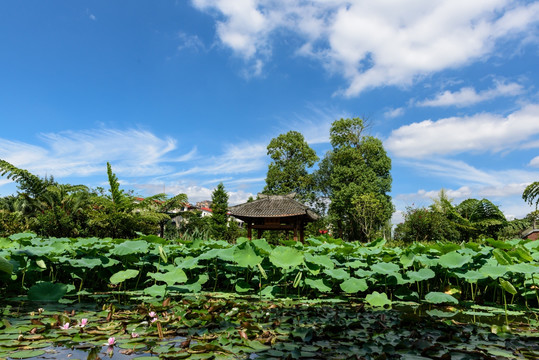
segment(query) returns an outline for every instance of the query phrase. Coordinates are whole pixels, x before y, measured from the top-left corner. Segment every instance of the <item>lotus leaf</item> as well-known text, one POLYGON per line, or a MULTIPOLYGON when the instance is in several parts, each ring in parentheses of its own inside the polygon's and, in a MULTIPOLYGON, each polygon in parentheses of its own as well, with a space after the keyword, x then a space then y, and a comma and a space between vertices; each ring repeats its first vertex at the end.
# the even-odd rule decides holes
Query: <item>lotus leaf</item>
POLYGON ((0 257, 0 271, 9 274, 11 274, 13 270, 13 265, 3 257, 0 257))
POLYGON ((525 263, 518 263, 520 264, 515 264, 508 266, 509 271, 516 273, 526 274, 530 274, 539 273, 539 266, 525 263))
POLYGON ((110 282, 113 284, 117 284, 122 282, 128 279, 134 278, 139 274, 139 270, 130 269, 126 270, 120 271, 114 274, 110 277, 110 282))
POLYGON ((328 255, 313 255, 309 253, 305 253, 304 255, 305 257, 305 261, 318 265, 322 266, 328 269, 333 269, 335 266, 335 264, 328 255))
POLYGON ((425 297, 425 301, 431 303, 438 304, 445 303, 458 304, 458 300, 454 297, 448 294, 441 292, 429 292, 425 297))
POLYGON ((276 266, 282 268, 293 268, 298 266, 303 263, 304 257, 302 252, 294 248, 282 246, 276 246, 272 251, 270 255, 270 261, 276 266))
POLYGON ((363 292, 367 290, 368 286, 367 282, 363 279, 353 278, 349 278, 339 285, 344 292, 349 293, 356 293, 359 291, 363 292))
POLYGON ((388 297, 386 293, 378 293, 376 290, 372 293, 367 295, 365 299, 368 304, 374 307, 383 307, 387 305, 391 305, 393 303, 392 302, 388 297))
POLYGON ((270 244, 264 239, 253 239, 251 242, 256 248, 260 250, 264 253, 266 254, 270 254, 272 250, 272 248, 270 244))
POLYGON ((246 242, 236 247, 233 254, 234 260, 239 266, 244 267, 254 267, 262 262, 263 258, 257 255, 249 242, 246 242))
POLYGON ((411 280, 414 281, 422 281, 430 279, 435 277, 435 272, 429 268, 423 268, 417 271, 410 271, 406 272, 407 277, 411 280))
POLYGON ((517 295, 517 291, 513 285, 508 281, 502 278, 499 278, 499 281, 502 288, 506 291, 513 295, 517 295))
POLYGON ((11 358, 16 359, 25 359, 42 356, 46 353, 44 350, 22 350, 14 353, 7 355, 11 358))
MULTIPOLYGON (((148 276, 152 277, 157 281, 166 282, 170 287, 171 285, 183 283, 187 281, 187 277, 184 271, 180 268, 176 268, 171 271, 164 273, 148 273, 148 276)), ((137 273, 135 276, 138 275, 138 270, 137 273)))
POLYGON ((504 251, 500 249, 495 249, 491 251, 493 255, 500 265, 509 265, 513 264, 513 262, 510 256, 504 251))
POLYGON ((323 279, 314 279, 306 278, 304 283, 312 288, 316 289, 321 292, 330 292, 331 290, 331 288, 324 283, 323 279))
POLYGON ((112 255, 123 256, 134 254, 140 254, 147 253, 149 249, 150 245, 146 241, 142 240, 137 240, 135 241, 125 241, 114 247, 110 252, 112 255))
POLYGON ((493 279, 496 279, 501 276, 505 275, 505 274, 508 270, 507 266, 491 265, 486 264, 481 267, 478 271, 488 276, 493 279))
POLYGON ((165 285, 154 285, 144 289, 143 293, 150 296, 155 297, 164 297, 166 292, 167 286, 165 285))
POLYGON ((463 255, 460 254, 455 251, 453 251, 439 257, 439 265, 440 265, 445 268, 460 268, 464 265, 472 261, 472 257, 471 256, 463 255))
POLYGON ((382 263, 377 263, 371 266, 371 269, 374 273, 379 274, 383 274, 385 275, 397 273, 400 269, 399 265, 392 263, 380 262, 382 263))
POLYGON ((324 273, 335 279, 341 280, 345 280, 350 278, 350 273, 341 268, 339 269, 326 269, 325 268, 324 273))
POLYGON ((61 283, 41 282, 34 285, 29 289, 28 294, 28 298, 33 301, 56 302, 60 299, 66 294, 67 290, 67 285, 61 283))

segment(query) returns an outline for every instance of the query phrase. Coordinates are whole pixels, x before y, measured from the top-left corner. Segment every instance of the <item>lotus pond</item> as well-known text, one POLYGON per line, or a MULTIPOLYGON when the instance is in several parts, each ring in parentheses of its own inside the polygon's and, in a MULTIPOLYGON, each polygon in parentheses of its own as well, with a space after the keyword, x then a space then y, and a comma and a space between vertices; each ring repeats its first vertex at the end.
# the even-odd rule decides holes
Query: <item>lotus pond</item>
POLYGON ((26 233, 0 239, 0 359, 43 358, 95 359, 109 357, 115 359, 149 358, 234 359, 539 359, 538 324, 539 241, 510 240, 505 242, 487 239, 481 243, 451 244, 413 244, 407 247, 387 247, 381 239, 368 244, 348 243, 326 237, 310 238, 305 243, 285 242, 275 247, 262 239, 250 241, 239 239, 235 245, 219 240, 168 243, 155 236, 142 236, 138 240, 42 238, 26 233))

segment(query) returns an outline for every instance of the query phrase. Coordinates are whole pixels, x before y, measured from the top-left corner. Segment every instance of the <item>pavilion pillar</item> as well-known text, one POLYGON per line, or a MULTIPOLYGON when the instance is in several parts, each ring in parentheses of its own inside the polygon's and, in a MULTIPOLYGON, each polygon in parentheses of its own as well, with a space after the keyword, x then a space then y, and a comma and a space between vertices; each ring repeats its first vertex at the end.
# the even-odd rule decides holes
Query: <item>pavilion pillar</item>
POLYGON ((300 239, 301 243, 304 243, 304 224, 301 224, 300 227, 300 239))
POLYGON ((252 226, 250 222, 249 222, 247 226, 247 236, 249 240, 252 240, 252 226))
POLYGON ((262 237, 262 229, 258 229, 258 239, 261 239, 262 237))

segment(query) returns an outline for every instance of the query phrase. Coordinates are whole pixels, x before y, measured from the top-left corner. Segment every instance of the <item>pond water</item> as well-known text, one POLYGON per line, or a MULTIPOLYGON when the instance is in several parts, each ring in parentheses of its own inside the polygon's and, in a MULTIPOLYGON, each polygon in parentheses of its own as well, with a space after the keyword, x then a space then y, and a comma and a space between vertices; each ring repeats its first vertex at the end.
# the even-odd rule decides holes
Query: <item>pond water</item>
POLYGON ((466 308, 447 306, 421 306, 409 303, 395 303, 392 309, 367 309, 362 302, 335 300, 328 301, 300 299, 262 300, 247 297, 211 296, 192 295, 153 303, 143 302, 120 304, 109 298, 108 301, 62 304, 38 304, 27 302, 7 302, 1 307, 0 342, 0 359, 141 359, 153 358, 224 359, 340 359, 347 358, 382 359, 489 359, 539 359, 538 311, 511 308, 506 319, 504 310, 497 307, 472 305, 466 308), (115 343, 111 348, 107 345, 112 337, 115 343))

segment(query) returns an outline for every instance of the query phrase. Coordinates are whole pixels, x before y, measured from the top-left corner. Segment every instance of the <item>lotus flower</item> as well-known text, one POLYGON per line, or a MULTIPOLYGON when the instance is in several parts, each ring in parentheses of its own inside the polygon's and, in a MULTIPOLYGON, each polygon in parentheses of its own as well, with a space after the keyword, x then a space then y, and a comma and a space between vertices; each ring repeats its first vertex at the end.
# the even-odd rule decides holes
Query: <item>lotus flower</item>
POLYGON ((69 329, 70 325, 69 323, 66 323, 62 325, 61 328, 65 330, 69 329))
POLYGON ((88 321, 88 319, 87 318, 83 318, 82 320, 81 318, 80 327, 83 327, 87 325, 88 321))
POLYGON ((110 337, 108 340, 108 345, 111 346, 115 345, 116 341, 115 342, 115 337, 110 337))
POLYGON ((156 318, 157 316, 156 312, 152 311, 148 314, 151 318, 156 318))
POLYGON ((139 334, 135 332, 132 332, 131 337, 134 338, 138 338, 139 336, 139 334))

